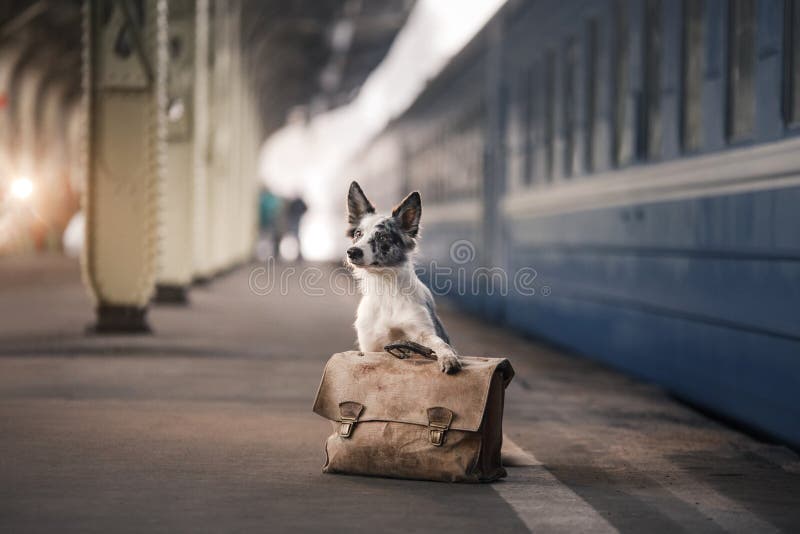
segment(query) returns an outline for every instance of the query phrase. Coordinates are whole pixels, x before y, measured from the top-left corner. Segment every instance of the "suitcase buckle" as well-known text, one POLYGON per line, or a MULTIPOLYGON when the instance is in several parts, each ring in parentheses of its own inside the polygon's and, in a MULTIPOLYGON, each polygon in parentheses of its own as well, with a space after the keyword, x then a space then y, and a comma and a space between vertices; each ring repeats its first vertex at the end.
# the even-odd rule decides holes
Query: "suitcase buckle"
POLYGON ((447 408, 439 407, 435 407, 427 409, 428 419, 429 437, 430 441, 433 445, 438 447, 443 445, 445 441, 446 433, 449 428, 453 418, 453 412, 447 408))
POLYGON ((351 435, 354 427, 364 407, 359 403, 351 401, 346 401, 339 404, 340 412, 340 420, 339 435, 344 438, 349 438, 351 435))
POLYGON ((353 427, 355 423, 355 420, 345 420, 343 419, 340 424, 339 433, 341 437, 347 438, 351 435, 353 427))
POLYGON ((435 446, 442 446, 444 442, 445 433, 445 429, 435 429, 431 428, 429 431, 430 435, 430 439, 431 443, 435 446))

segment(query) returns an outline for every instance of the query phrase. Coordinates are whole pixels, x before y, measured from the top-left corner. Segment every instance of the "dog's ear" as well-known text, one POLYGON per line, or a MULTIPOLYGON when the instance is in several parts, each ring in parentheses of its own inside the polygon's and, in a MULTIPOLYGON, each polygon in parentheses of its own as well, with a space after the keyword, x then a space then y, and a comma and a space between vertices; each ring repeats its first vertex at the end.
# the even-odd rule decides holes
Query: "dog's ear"
POLYGON ((392 215, 399 223, 402 230, 411 237, 416 237, 418 233, 421 214, 421 198, 419 193, 415 191, 410 194, 393 210, 392 215))
POLYGON ((358 183, 354 181, 350 185, 347 199, 348 215, 348 221, 350 228, 348 232, 351 236, 357 226, 364 215, 375 213, 375 208, 367 198, 358 183))

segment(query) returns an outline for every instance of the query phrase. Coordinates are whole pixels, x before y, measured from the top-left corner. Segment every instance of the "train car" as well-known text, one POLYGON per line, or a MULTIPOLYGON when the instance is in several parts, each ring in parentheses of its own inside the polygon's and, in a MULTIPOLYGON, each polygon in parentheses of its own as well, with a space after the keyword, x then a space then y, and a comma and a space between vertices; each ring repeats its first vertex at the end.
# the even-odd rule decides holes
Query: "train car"
POLYGON ((660 384, 685 400, 794 446, 800 445, 800 136, 800 3, 780 0, 542 0, 534 2, 510 1, 381 136, 397 145, 394 175, 402 188, 422 191, 424 235, 420 265, 433 289, 483 316, 660 384))

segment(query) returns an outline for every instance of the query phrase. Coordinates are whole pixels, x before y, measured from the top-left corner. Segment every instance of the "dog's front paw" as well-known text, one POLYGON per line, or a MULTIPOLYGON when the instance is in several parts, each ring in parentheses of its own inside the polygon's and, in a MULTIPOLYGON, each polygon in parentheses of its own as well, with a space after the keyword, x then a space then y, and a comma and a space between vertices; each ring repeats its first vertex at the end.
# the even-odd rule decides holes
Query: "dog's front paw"
POLYGON ((446 353, 437 355, 439 366, 442 372, 450 374, 456 373, 461 369, 462 365, 461 361, 455 353, 450 352, 446 353))

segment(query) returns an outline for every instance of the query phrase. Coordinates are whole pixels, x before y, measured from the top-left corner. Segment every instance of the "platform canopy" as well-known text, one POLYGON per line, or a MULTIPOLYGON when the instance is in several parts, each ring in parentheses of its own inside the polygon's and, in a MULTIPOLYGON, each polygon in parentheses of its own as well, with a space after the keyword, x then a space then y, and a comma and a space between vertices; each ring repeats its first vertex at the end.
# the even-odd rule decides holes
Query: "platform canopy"
MULTIPOLYGON (((260 95, 259 107, 265 136, 280 127, 291 110, 311 115, 345 104, 352 100, 369 74, 383 59, 414 4, 414 0, 245 0, 242 4, 242 47, 253 73, 257 91, 260 95)), ((58 51, 52 74, 63 79, 76 91, 80 86, 81 0, 6 0, 0 3, 0 47, 12 42, 29 44, 29 55, 37 55, 36 49, 45 48, 58 51)))

